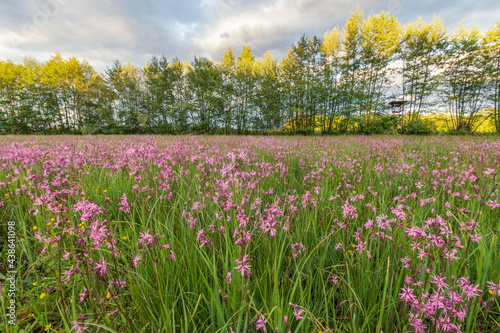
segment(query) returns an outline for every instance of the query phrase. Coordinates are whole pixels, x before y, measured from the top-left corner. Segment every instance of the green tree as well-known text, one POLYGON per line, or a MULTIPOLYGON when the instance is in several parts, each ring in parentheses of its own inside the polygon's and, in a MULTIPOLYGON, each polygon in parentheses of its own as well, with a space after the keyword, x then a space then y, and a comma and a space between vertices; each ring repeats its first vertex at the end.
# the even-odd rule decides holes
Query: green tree
POLYGON ((235 102, 235 85, 236 63, 236 59, 233 52, 230 48, 225 51, 221 60, 218 66, 222 77, 222 82, 219 93, 221 97, 221 126, 227 134, 230 131, 233 123, 233 110, 235 102))
POLYGON ((94 73, 89 79, 84 87, 79 90, 80 104, 80 118, 81 124, 80 131, 85 134, 107 133, 112 129, 116 127, 116 122, 114 118, 114 111, 112 106, 113 98, 113 93, 106 82, 103 74, 99 73, 94 73))
POLYGON ((316 37, 310 38, 305 35, 303 35, 296 44, 289 48, 287 56, 283 58, 279 65, 280 71, 280 76, 283 88, 283 94, 284 108, 288 110, 288 114, 286 117, 292 125, 292 130, 295 132, 309 129, 311 132, 316 126, 316 117, 318 114, 321 103, 321 90, 322 86, 321 67, 321 50, 322 40, 316 37))
POLYGON ((253 120, 254 125, 253 127, 257 129, 268 130, 275 128, 281 128, 283 121, 281 114, 281 103, 279 75, 279 69, 277 61, 269 50, 265 53, 263 58, 257 60, 255 64, 255 70, 257 82, 255 103, 258 108, 258 112, 253 120))
POLYGON ((20 109, 21 103, 20 98, 23 85, 21 79, 24 69, 22 65, 12 63, 11 61, 0 61, 0 132, 9 132, 13 133, 17 132, 22 124, 19 120, 20 116, 20 109))
POLYGON ((175 58, 169 66, 170 76, 172 85, 173 105, 169 112, 175 131, 183 133, 188 130, 189 125, 188 120, 188 112, 191 107, 190 102, 190 94, 187 82, 186 74, 191 69, 188 63, 182 63, 179 59, 175 58))
POLYGON ((190 120, 195 130, 205 132, 220 125, 220 119, 222 111, 222 99, 219 94, 222 84, 222 74, 215 64, 211 61, 203 57, 197 57, 193 62, 187 76, 188 86, 191 93, 192 100, 190 112, 190 120))
POLYGON ((318 107, 320 103, 320 99, 321 79, 320 75, 321 69, 320 65, 321 61, 321 40, 315 36, 311 39, 303 35, 296 44, 291 47, 296 65, 292 92, 293 90, 295 104, 294 107, 302 112, 300 121, 301 127, 312 129, 316 128, 316 117, 318 113, 318 107))
POLYGON ((370 17, 364 21, 361 27, 360 40, 360 67, 357 74, 358 82, 360 87, 359 102, 360 112, 367 116, 368 121, 371 115, 379 113, 385 108, 385 102, 384 98, 391 83, 391 70, 389 66, 398 47, 400 42, 401 28, 400 24, 393 15, 383 12, 379 15, 375 15, 370 17))
POLYGON ((484 38, 483 55, 485 61, 487 76, 487 80, 489 87, 488 99, 492 104, 492 116, 496 131, 500 134, 500 20, 487 31, 484 38))
POLYGON ((117 125, 122 127, 125 132, 132 132, 137 131, 146 126, 148 122, 152 121, 152 116, 143 109, 141 85, 141 73, 137 68, 128 62, 124 64, 117 60, 115 60, 111 68, 106 69, 107 82, 113 94, 113 107, 115 111, 115 117, 117 121, 117 125))
POLYGON ((361 92, 361 88, 359 82, 359 71, 361 67, 361 30, 363 22, 363 13, 358 7, 351 14, 346 23, 342 32, 341 52, 342 52, 340 81, 339 88, 339 96, 341 96, 341 101, 340 114, 342 118, 339 128, 339 131, 343 132, 347 131, 352 122, 352 116, 360 111, 359 103, 361 92))
POLYGON ((6 94, 3 100, 4 109, 7 114, 4 117, 7 127, 7 131, 13 133, 22 133, 24 134, 36 132, 41 133, 47 133, 56 129, 60 124, 58 122, 59 112, 53 91, 48 88, 41 75, 43 65, 33 58, 25 58, 22 65, 18 65, 14 66, 8 63, 4 66, 3 86, 3 90, 6 94))
POLYGON ((146 94, 144 101, 144 107, 147 111, 148 116, 151 118, 150 124, 152 128, 163 133, 173 131, 173 124, 175 121, 172 115, 174 111, 176 103, 174 93, 175 85, 179 83, 179 75, 176 71, 176 67, 169 63, 164 55, 162 58, 153 57, 144 68, 144 75, 146 94))
POLYGON ((282 115, 287 121, 287 123, 291 123, 291 130, 295 133, 297 130, 299 125, 297 120, 301 118, 302 112, 301 110, 297 110, 296 106, 294 90, 295 79, 297 68, 297 63, 291 47, 289 47, 287 55, 279 61, 278 65, 279 71, 279 80, 281 88, 281 104, 284 111, 282 115))
POLYGON ((474 132, 480 124, 483 118, 478 116, 479 111, 484 107, 484 102, 486 94, 487 82, 487 73, 485 63, 485 59, 481 53, 482 47, 482 38, 480 30, 476 27, 468 28, 462 23, 451 37, 448 49, 446 49, 445 62, 442 69, 441 78, 441 88, 442 100, 447 107, 450 117, 450 129, 455 130, 464 130, 468 132, 474 132))
POLYGON ((52 114, 52 118, 59 132, 65 132, 79 130, 83 124, 82 115, 82 108, 85 103, 83 92, 86 88, 93 75, 95 75, 95 71, 85 60, 81 61, 75 57, 64 59, 60 53, 56 53, 46 62, 40 68, 40 84, 44 87, 46 98, 43 103, 52 114))
POLYGON ((403 38, 399 52, 399 57, 403 63, 402 69, 403 87, 403 93, 405 101, 405 111, 408 121, 416 121, 423 111, 427 110, 435 104, 432 98, 439 84, 439 76, 435 74, 438 73, 443 64, 443 55, 448 42, 446 32, 442 22, 439 17, 434 17, 430 23, 426 24, 421 18, 416 22, 409 23, 405 28, 403 38))
POLYGON ((248 129, 250 124, 249 121, 253 116, 255 111, 254 96, 255 96, 254 91, 256 80, 254 72, 255 62, 255 58, 252 53, 249 46, 245 45, 237 59, 234 84, 234 120, 236 128, 239 133, 248 129))
POLYGON ((334 121, 339 115, 342 103, 342 95, 340 92, 341 78, 341 63, 342 59, 341 54, 341 49, 342 37, 338 28, 335 28, 330 31, 327 31, 323 37, 321 47, 321 53, 322 57, 320 66, 322 70, 321 74, 322 78, 321 83, 322 87, 321 91, 322 95, 320 99, 322 103, 320 118, 321 122, 320 125, 323 133, 331 133, 334 129, 334 121))

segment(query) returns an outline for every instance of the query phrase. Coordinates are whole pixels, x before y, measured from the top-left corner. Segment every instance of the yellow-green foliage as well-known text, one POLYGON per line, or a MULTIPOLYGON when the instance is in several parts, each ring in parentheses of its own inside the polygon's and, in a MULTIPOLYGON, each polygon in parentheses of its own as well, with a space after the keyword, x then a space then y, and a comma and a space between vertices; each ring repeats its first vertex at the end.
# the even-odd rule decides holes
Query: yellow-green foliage
MULTIPOLYGON (((346 130, 350 132, 356 132, 359 128, 359 123, 353 117, 349 118, 335 117, 331 120, 331 118, 319 115, 315 117, 314 131, 319 132, 328 130, 329 125, 330 121, 332 121, 331 128, 332 131, 337 131, 342 129, 346 130)), ((286 121, 282 128, 283 131, 288 132, 294 132, 294 130, 308 128, 305 118, 302 119, 298 118, 290 119, 286 121)))
MULTIPOLYGON (((298 129, 313 128, 315 132, 319 132, 328 130, 330 119, 331 118, 319 115, 315 117, 315 122, 313 126, 309 126, 305 118, 300 118, 290 119, 283 124, 282 130, 286 132, 293 132, 298 129)), ((445 112, 440 113, 434 113, 420 116, 423 119, 428 120, 433 123, 434 127, 437 132, 448 132, 451 128, 452 124, 450 116, 445 112)), ((332 121, 331 128, 332 131, 342 131, 355 132, 359 130, 359 118, 353 117, 350 118, 334 117, 332 121)), ((475 132, 480 133, 488 133, 495 132, 495 129, 493 117, 491 117, 492 111, 491 109, 483 109, 478 115, 477 123, 480 124, 478 128, 475 132)))
MULTIPOLYGON (((451 119, 449 115, 445 112, 441 113, 437 113, 420 116, 424 119, 430 120, 434 124, 437 131, 440 132, 446 132, 450 129, 451 123, 451 119)), ((495 128, 493 119, 491 116, 492 109, 486 109, 479 112, 477 123, 481 123, 476 131, 476 132, 480 133, 484 133, 495 132, 495 128)))

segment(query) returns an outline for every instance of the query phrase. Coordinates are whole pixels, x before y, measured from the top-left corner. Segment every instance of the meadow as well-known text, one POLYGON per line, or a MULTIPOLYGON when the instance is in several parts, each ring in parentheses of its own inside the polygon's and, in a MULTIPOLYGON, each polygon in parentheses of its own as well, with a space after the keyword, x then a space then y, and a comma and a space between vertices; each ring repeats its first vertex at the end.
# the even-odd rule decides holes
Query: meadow
POLYGON ((498 177, 500 166, 500 140, 470 137, 399 137, 391 136, 301 137, 199 136, 0 136, 0 247, 1 296, 0 332, 285 332, 500 332, 500 211, 498 177), (15 271, 14 295, 9 295, 8 272, 15 271), (10 300, 15 299, 14 321, 8 317, 10 300), (8 236, 15 229, 15 241, 8 243, 8 236), (12 247, 15 258, 7 256, 12 247))

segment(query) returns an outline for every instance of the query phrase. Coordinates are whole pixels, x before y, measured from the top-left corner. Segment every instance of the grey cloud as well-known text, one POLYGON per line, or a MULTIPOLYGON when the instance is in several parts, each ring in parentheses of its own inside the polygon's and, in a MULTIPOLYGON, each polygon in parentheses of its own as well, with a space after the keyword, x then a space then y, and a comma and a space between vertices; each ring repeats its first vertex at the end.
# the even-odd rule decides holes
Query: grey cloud
MULTIPOLYGON (((297 41, 304 33, 309 36, 321 36, 328 30, 336 26, 342 28, 351 11, 355 10, 355 5, 348 0, 258 0, 254 1, 234 0, 137 1, 125 0, 119 2, 111 0, 3 0, 0 5, 0 59, 10 58, 17 62, 22 61, 22 55, 33 55, 43 60, 56 51, 60 51, 65 56, 75 55, 86 59, 101 71, 116 58, 142 67, 153 54, 190 61, 198 54, 216 60, 220 59, 224 50, 230 47, 237 55, 244 44, 249 44, 254 54, 259 56, 270 49, 277 58, 286 56, 287 48, 297 41), (33 24, 33 16, 43 12, 44 5, 49 12, 47 21, 37 25, 33 24), (28 34, 22 32, 30 25, 35 28, 28 34), (60 3, 59 7, 51 9, 50 3, 60 3)), ((367 16, 385 11, 394 12, 402 23, 415 20, 420 16, 429 21, 433 15, 440 15, 451 30, 462 19, 469 25, 477 24, 485 30, 500 17, 500 5, 495 0, 461 1, 446 0, 438 2, 427 0, 359 0, 359 6, 367 16)))

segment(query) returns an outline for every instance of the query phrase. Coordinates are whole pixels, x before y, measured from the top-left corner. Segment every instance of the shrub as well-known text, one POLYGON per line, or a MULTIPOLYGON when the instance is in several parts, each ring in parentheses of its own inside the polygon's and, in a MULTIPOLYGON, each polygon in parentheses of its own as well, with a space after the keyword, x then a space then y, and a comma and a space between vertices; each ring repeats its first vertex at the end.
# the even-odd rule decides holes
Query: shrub
POLYGON ((193 125, 192 125, 190 129, 191 129, 192 133, 197 134, 204 134, 208 132, 210 127, 209 122, 207 121, 201 121, 197 123, 193 125))
POLYGON ((369 117, 367 116, 354 119, 358 125, 358 131, 363 134, 391 134, 395 132, 396 128, 399 118, 391 115, 392 116, 379 116, 369 117))
POLYGON ((314 134, 314 129, 312 128, 299 128, 296 130, 296 134, 300 135, 309 136, 314 134))
POLYGON ((435 127, 433 123, 429 120, 425 119, 415 119, 410 121, 404 126, 403 131, 404 134, 417 135, 428 135, 434 132, 435 131, 435 127))

